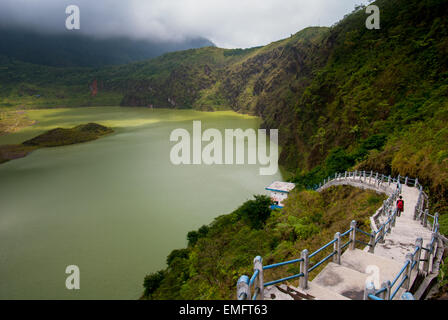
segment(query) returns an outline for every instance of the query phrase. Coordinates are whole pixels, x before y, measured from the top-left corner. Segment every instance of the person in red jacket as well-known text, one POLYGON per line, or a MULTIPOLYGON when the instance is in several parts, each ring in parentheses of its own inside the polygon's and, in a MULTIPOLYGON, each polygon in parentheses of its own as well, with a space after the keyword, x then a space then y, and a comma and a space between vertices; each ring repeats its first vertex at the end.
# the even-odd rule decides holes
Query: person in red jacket
POLYGON ((397 201, 397 215, 400 216, 401 216, 401 214, 404 210, 404 201, 402 196, 401 195, 397 201))

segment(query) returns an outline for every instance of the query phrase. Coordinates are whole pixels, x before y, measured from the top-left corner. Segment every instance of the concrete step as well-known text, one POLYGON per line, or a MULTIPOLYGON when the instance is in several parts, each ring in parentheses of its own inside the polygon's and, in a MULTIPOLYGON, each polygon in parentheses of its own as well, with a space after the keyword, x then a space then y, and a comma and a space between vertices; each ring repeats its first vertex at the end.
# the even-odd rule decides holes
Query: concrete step
POLYGON ((349 298, 339 294, 327 288, 325 288, 312 281, 308 283, 308 288, 304 292, 309 295, 314 297, 314 300, 350 300, 349 298))
POLYGON ((303 290, 290 285, 285 285, 285 284, 274 286, 269 287, 264 289, 264 296, 265 300, 350 300, 350 299, 337 293, 311 282, 309 282, 307 290, 303 290))
POLYGON ((398 263, 397 261, 372 254, 362 250, 356 249, 354 250, 346 250, 341 257, 341 264, 346 267, 368 275, 374 272, 375 267, 377 267, 379 272, 379 288, 383 282, 388 280, 392 281, 396 275, 400 271, 404 264, 405 263, 398 263))
MULTIPOLYGON (((399 263, 393 260, 379 256, 357 249, 353 250, 347 250, 341 257, 341 264, 346 267, 368 275, 367 268, 371 266, 377 267, 379 271, 379 283, 375 285, 377 289, 381 288, 382 283, 388 280, 392 282, 393 280, 403 267, 405 262, 399 263)), ((413 284, 417 276, 417 272, 415 268, 411 275, 411 279, 410 284, 413 284)), ((397 294, 394 300, 400 299, 401 295, 409 290, 400 289, 397 294)), ((401 277, 392 289, 392 293, 401 280, 401 277)), ((373 271, 370 272, 371 275, 373 271)), ((373 268, 369 269, 373 270, 373 268)))
POLYGON ((364 296, 365 283, 368 275, 335 263, 330 262, 316 277, 311 283, 313 285, 317 285, 352 300, 363 300, 364 296))

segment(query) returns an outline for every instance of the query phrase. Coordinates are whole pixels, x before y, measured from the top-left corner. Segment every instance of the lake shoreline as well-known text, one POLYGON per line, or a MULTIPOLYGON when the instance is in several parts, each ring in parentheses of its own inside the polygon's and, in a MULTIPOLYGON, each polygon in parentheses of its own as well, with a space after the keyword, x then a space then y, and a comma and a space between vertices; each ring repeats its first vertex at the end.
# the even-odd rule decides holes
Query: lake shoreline
POLYGON ((103 136, 114 132, 112 129, 95 123, 89 123, 84 125, 80 125, 76 127, 68 129, 58 128, 50 130, 29 140, 25 141, 21 144, 9 145, 0 145, 0 164, 6 163, 6 162, 26 157, 32 152, 41 148, 65 146, 87 142, 95 140, 103 136))

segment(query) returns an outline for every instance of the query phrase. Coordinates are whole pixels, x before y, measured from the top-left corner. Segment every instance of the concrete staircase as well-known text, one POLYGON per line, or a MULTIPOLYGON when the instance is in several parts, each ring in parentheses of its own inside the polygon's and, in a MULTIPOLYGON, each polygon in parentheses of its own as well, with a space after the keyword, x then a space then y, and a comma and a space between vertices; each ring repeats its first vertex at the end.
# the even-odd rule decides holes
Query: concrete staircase
MULTIPOLYGON (((431 241, 432 231, 422 226, 420 222, 413 219, 414 211, 419 193, 419 189, 403 185, 402 193, 405 203, 405 210, 397 220, 396 224, 391 233, 386 235, 384 243, 380 243, 376 246, 374 254, 369 253, 367 247, 363 250, 357 249, 352 250, 348 249, 342 254, 340 265, 330 261, 325 267, 309 284, 306 290, 294 286, 289 283, 265 288, 264 293, 264 299, 269 300, 363 300, 367 280, 376 282, 375 286, 378 290, 384 281, 392 281, 404 266, 406 254, 411 253, 415 250, 415 243, 417 238, 422 238, 424 246, 431 241)), ((417 273, 415 269, 410 280, 411 287, 417 276, 417 273)), ((406 290, 400 289, 394 299, 399 299, 406 290)), ((346 184, 351 184, 348 179, 346 184)))
POLYGON ((392 280, 401 269, 403 265, 394 261, 394 260, 374 255, 359 249, 348 250, 341 256, 341 265, 331 262, 309 283, 307 289, 303 290, 291 285, 285 285, 275 286, 265 289, 264 295, 266 300, 307 300, 363 300, 366 280, 370 277, 375 270, 379 271, 377 282, 381 283, 388 280, 392 280))

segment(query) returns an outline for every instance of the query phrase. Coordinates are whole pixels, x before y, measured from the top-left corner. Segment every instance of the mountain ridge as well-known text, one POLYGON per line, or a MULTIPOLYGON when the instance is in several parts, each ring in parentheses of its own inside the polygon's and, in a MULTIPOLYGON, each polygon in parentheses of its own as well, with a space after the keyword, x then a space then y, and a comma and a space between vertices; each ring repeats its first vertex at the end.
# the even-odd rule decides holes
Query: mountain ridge
POLYGON ((214 45, 211 41, 200 37, 186 39, 182 41, 162 41, 139 39, 134 39, 126 37, 115 37, 99 38, 77 33, 72 31, 68 31, 51 34, 39 32, 25 28, 13 28, 0 25, 0 54, 25 62, 56 67, 103 67, 109 65, 125 64, 157 57, 165 53, 193 48, 197 48, 214 45))

